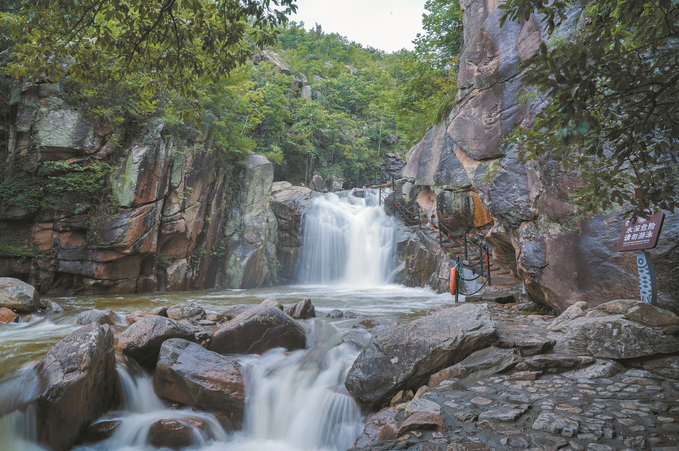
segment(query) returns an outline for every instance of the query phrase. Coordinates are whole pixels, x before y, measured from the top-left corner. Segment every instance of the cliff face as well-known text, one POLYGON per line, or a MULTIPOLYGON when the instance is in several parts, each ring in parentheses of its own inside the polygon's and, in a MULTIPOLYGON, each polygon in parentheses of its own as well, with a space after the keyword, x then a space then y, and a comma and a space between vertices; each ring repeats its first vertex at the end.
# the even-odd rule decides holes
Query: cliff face
POLYGON ((0 275, 17 277, 27 281, 44 293, 59 294, 136 293, 208 288, 245 288, 273 282, 276 264, 274 243, 277 224, 268 206, 274 167, 266 158, 256 155, 248 157, 245 167, 230 171, 221 170, 214 154, 204 151, 204 141, 211 139, 207 131, 188 147, 167 136, 162 121, 150 122, 140 130, 126 131, 126 144, 117 145, 112 126, 91 121, 75 107, 66 103, 58 85, 43 84, 15 89, 9 111, 10 122, 5 131, 7 151, 2 189, 3 199, 0 215, 0 243, 4 254, 0 259, 0 275), (42 186, 36 197, 35 186, 42 186))
MULTIPOLYGON (((458 103, 445 124, 430 129, 425 138, 408 153, 404 174, 412 182, 411 199, 419 191, 435 197, 438 216, 448 227, 461 232, 492 225, 486 240, 493 245, 496 261, 505 265, 526 284, 527 293, 533 300, 549 305, 560 312, 575 302, 582 301, 595 305, 615 299, 638 297, 638 279, 634 253, 619 253, 615 250, 623 220, 615 213, 593 217, 582 214, 569 198, 582 181, 577 173, 565 170, 557 163, 547 160, 524 164, 518 162, 516 149, 508 146, 501 141, 518 125, 529 124, 545 100, 522 101, 523 85, 518 65, 536 52, 542 39, 547 41, 538 17, 519 23, 507 23, 500 29, 499 22, 502 13, 496 0, 463 0, 465 52, 460 59, 458 103)), ((667 214, 659 246, 651 252, 658 276, 660 306, 676 311, 679 307, 679 215, 667 214)), ((564 38, 575 32, 581 11, 574 8, 559 28, 557 35, 564 38)))

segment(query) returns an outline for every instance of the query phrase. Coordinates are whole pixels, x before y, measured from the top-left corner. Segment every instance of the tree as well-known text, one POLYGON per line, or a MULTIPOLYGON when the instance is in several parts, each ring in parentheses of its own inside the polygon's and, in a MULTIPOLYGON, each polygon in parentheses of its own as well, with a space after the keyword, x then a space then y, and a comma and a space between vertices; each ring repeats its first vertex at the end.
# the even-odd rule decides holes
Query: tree
POLYGON ((56 82, 67 74, 93 84, 105 84, 111 80, 122 80, 131 74, 144 72, 151 78, 143 89, 156 93, 176 88, 182 96, 198 97, 197 86, 208 81, 216 81, 247 60, 255 46, 271 45, 275 40, 276 27, 287 21, 286 15, 297 10, 293 0, 149 0, 138 2, 126 0, 22 0, 18 8, 0 13, 0 26, 10 31, 11 39, 9 72, 16 77, 35 82, 46 80, 56 82))
POLYGON ((396 113, 402 139, 409 145, 413 145, 423 137, 428 127, 443 120, 455 104, 455 99, 458 91, 456 74, 458 61, 463 39, 462 14, 458 0, 428 0, 425 4, 425 9, 430 12, 423 14, 423 24, 424 34, 419 34, 414 41, 415 48, 413 52, 402 51, 392 56, 396 60, 393 66, 397 72, 393 74, 401 86, 399 98, 396 103, 396 113))
POLYGON ((458 1, 444 0, 426 0, 424 7, 429 13, 423 14, 422 26, 425 34, 418 34, 414 41, 415 47, 415 52, 421 60, 427 61, 434 70, 450 69, 456 62, 462 46, 463 36, 463 26, 462 13, 458 1))
POLYGON ((628 205, 628 215, 641 215, 646 210, 663 209, 673 211, 678 204, 679 98, 679 3, 671 0, 658 0, 646 2, 622 0, 599 0, 587 3, 583 9, 573 36, 562 37, 559 26, 576 7, 565 1, 508 0, 502 20, 526 20, 536 13, 542 18, 551 37, 547 43, 542 43, 538 53, 524 63, 522 69, 527 71, 523 80, 546 105, 537 115, 531 128, 520 129, 509 139, 521 144, 521 156, 525 161, 546 156, 561 161, 566 170, 572 169, 581 173, 587 184, 574 196, 586 213, 607 210, 617 205, 628 205), (633 200, 633 187, 643 189, 643 198, 633 200))

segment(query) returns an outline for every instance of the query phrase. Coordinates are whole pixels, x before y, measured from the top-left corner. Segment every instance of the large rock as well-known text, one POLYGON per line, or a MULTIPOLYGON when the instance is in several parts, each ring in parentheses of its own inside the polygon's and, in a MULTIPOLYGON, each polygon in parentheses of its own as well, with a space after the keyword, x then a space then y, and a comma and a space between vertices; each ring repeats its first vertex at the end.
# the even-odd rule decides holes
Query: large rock
POLYGON ((437 372, 430 377, 428 385, 431 387, 439 385, 441 381, 456 378, 482 379, 494 374, 513 368, 521 359, 515 349, 501 349, 494 347, 490 347, 475 352, 461 362, 437 372))
POLYGON ((246 166, 237 215, 233 213, 225 226, 225 234, 231 236, 226 240, 226 262, 224 276, 218 285, 225 288, 257 288, 266 282, 273 283, 278 275, 271 272, 269 268, 277 268, 277 263, 274 242, 276 237, 278 225, 274 214, 269 207, 273 176, 273 164, 262 155, 251 155, 245 160, 246 166))
POLYGON ((245 399, 245 388, 240 366, 236 360, 207 350, 197 344, 181 339, 171 339, 164 342, 161 349, 153 381, 154 390, 158 396, 187 405, 194 406, 206 411, 217 411, 226 414, 233 425, 242 423, 245 399))
POLYGON ((57 344, 40 362, 37 367, 41 385, 44 389, 34 403, 37 414, 37 428, 39 440, 55 451, 68 450, 84 435, 90 423, 103 414, 112 406, 116 384, 115 359, 113 343, 113 333, 109 327, 91 324, 75 331, 57 344))
POLYGON ((671 356, 648 359, 644 361, 642 365, 645 370, 670 378, 679 379, 679 355, 676 354, 671 356))
POLYGON ((492 345, 497 339, 497 330, 485 304, 460 304, 454 307, 441 310, 431 315, 384 332, 374 337, 355 361, 346 379, 345 384, 350 393, 368 404, 381 404, 402 389, 409 388, 417 388, 427 382, 429 376, 441 369, 462 361, 475 351, 492 345))
POLYGON ((124 354, 135 359, 139 364, 148 368, 154 368, 158 359, 161 347, 164 341, 174 338, 179 338, 191 341, 195 341, 195 337, 192 330, 177 321, 165 317, 149 315, 134 323, 120 335, 119 342, 119 346, 124 354))
POLYGON ((0 307, 5 307, 20 313, 30 313, 40 309, 40 296, 34 287, 18 279, 3 276, 0 280, 0 307))
MULTIPOLYGON (((436 214, 450 229, 461 231, 473 226, 479 234, 488 231, 483 227, 486 209, 494 221, 494 232, 487 242, 493 246, 495 261, 524 282, 529 300, 549 306, 560 313, 576 302, 585 302, 591 307, 638 292, 638 279, 634 252, 617 253, 616 246, 624 220, 620 210, 604 215, 587 215, 580 210, 571 198, 583 185, 584 179, 555 161, 544 159, 528 162, 520 162, 518 148, 507 143, 505 138, 519 126, 531 127, 534 118, 549 101, 541 95, 525 102, 522 63, 535 54, 542 42, 553 48, 538 14, 516 22, 508 21, 500 27, 503 1, 466 0, 460 4, 463 11, 464 51, 460 58, 456 104, 444 123, 430 128, 420 142, 408 152, 404 176, 422 192, 428 191, 437 193, 436 214)), ((667 212, 658 247, 650 251, 658 279, 658 306, 679 313, 679 255, 675 244, 679 239, 679 214, 667 212)), ((582 13, 582 5, 574 5, 559 22, 552 40, 575 39, 582 13)), ((430 267, 426 273, 416 278, 400 278, 399 282, 417 286, 437 271, 430 267)), ((443 287, 429 283, 431 287, 443 292, 443 287)))
POLYGON ((209 349, 222 354, 261 354, 272 348, 283 347, 288 350, 303 349, 306 345, 306 335, 304 329, 293 319, 282 311, 280 304, 275 298, 269 298, 262 302, 259 306, 249 309, 221 326, 214 332, 209 349))
POLYGON ((272 195, 271 202, 271 208, 276 218, 278 225, 278 240, 276 244, 276 252, 281 269, 279 276, 283 282, 296 282, 295 270, 299 249, 302 245, 303 234, 301 229, 302 219, 305 211, 310 208, 314 199, 320 195, 306 187, 279 185, 272 195))
POLYGON ((624 300, 606 303, 588 311, 585 315, 560 324, 558 328, 566 333, 556 335, 557 344, 565 353, 573 355, 590 355, 597 357, 612 359, 631 358, 676 352, 679 347, 679 337, 664 333, 662 326, 673 325, 679 320, 673 313, 641 302, 624 300))

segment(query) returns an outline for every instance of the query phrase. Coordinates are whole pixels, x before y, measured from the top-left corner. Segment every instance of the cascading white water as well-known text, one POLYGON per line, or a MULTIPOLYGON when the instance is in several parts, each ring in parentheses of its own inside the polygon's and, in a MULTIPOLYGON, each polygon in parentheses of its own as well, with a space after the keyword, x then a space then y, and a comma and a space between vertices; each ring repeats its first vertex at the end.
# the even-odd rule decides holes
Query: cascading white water
POLYGON ((304 284, 347 284, 360 287, 374 287, 388 283, 393 267, 394 241, 396 222, 387 215, 379 204, 379 198, 376 190, 362 190, 366 198, 361 198, 350 195, 341 197, 335 194, 327 194, 315 200, 313 205, 304 217, 304 234, 300 260, 297 270, 299 281, 304 284))
POLYGON ((46 451, 43 447, 36 443, 36 426, 34 410, 30 404, 38 389, 38 380, 36 371, 32 368, 25 368, 0 379, 0 451, 46 451))
POLYGON ((262 356, 254 356, 243 359, 248 378, 248 398, 243 432, 234 445, 240 443, 243 449, 255 449, 266 441, 268 445, 258 449, 273 449, 282 450, 290 446, 294 449, 321 449, 341 451, 350 448, 363 427, 361 409, 345 389, 344 380, 359 351, 355 346, 345 341, 347 334, 358 335, 367 341, 370 334, 362 330, 340 329, 331 323, 314 320, 306 325, 311 327, 307 337, 316 344, 310 349, 296 351, 287 355, 281 347, 262 356))

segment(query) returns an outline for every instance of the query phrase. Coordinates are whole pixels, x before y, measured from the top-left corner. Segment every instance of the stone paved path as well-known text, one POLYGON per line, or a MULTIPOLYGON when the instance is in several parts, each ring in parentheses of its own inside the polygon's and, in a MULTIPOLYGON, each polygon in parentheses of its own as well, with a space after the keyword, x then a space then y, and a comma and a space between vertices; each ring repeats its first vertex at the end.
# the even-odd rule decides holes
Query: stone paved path
POLYGON ((452 379, 442 381, 437 387, 421 387, 413 401, 398 404, 373 418, 373 433, 381 435, 382 441, 370 440, 367 433, 360 437, 356 446, 373 450, 408 449, 419 451, 514 450, 518 449, 591 451, 634 450, 679 451, 679 380, 665 378, 640 369, 625 368, 617 362, 589 357, 569 356, 554 353, 546 329, 554 317, 519 313, 521 305, 490 304, 489 308, 498 326, 501 348, 517 348, 523 359, 511 372, 478 379, 452 379), (445 428, 436 427, 434 420, 427 421, 427 416, 444 418, 445 428), (406 418, 417 418, 421 427, 404 425, 406 418))

